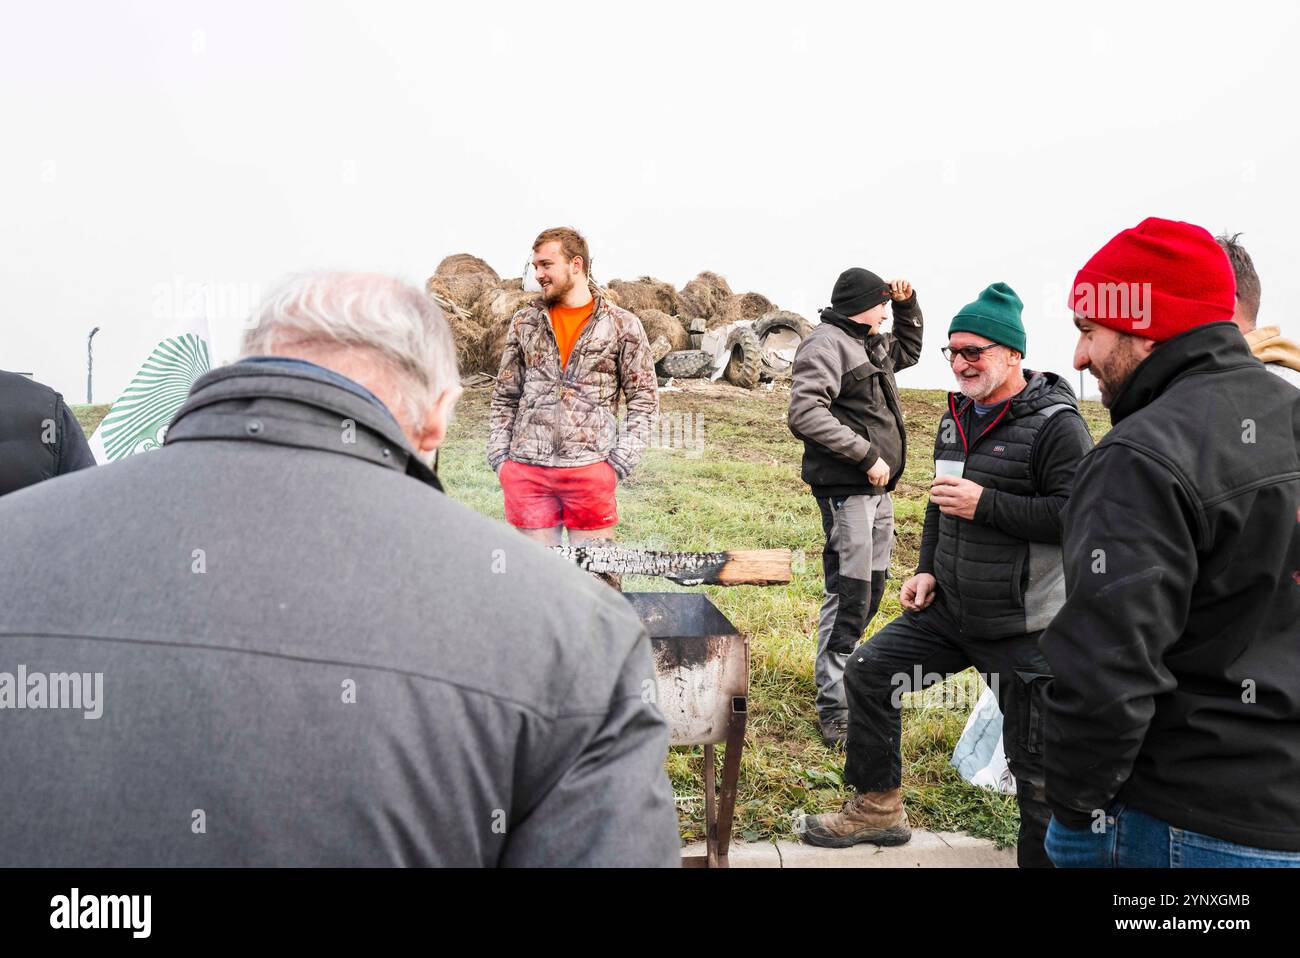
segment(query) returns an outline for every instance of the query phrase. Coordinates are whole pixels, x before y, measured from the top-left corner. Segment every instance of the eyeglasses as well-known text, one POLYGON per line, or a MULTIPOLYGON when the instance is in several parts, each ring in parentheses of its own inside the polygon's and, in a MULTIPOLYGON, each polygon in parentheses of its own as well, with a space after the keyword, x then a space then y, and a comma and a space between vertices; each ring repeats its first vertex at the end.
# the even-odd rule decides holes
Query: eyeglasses
POLYGON ((995 348, 1001 344, 993 343, 982 347, 967 346, 956 348, 944 347, 940 350, 946 360, 951 364, 956 355, 960 355, 966 362, 972 364, 980 361, 985 351, 995 348))

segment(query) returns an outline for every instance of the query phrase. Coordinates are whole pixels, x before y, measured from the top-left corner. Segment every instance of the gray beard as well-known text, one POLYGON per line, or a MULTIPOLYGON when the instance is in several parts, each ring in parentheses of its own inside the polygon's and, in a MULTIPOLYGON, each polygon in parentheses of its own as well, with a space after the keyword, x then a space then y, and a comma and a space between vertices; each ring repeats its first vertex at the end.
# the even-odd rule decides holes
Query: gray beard
POLYGON ((972 380, 963 379, 959 381, 959 391, 972 400, 979 402, 1000 388, 1005 382, 1006 376, 999 382, 989 384, 987 388, 981 389, 980 387, 988 382, 987 377, 982 376, 972 380), (971 389, 979 390, 978 394, 972 393, 971 389))

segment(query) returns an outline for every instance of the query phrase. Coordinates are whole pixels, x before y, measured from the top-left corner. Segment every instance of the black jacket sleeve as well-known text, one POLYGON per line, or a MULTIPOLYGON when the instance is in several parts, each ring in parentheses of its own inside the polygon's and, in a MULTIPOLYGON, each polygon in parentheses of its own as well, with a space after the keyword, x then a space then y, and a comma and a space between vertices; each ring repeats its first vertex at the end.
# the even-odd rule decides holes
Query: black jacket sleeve
POLYGON ((986 488, 977 505, 974 521, 989 525, 1011 535, 1031 541, 1056 544, 1062 541, 1061 513, 1069 499, 1080 461, 1093 447, 1091 436, 1081 416, 1069 411, 1061 411, 1049 420, 1039 434, 1032 455, 1031 467, 1037 496, 1021 496, 986 488))
POLYGON ((907 301, 893 303, 893 323, 890 336, 889 351, 896 372, 914 365, 918 362, 922 346, 923 334, 923 318, 915 292, 907 301))
POLYGON ((924 521, 918 564, 916 572, 933 574, 933 567, 934 555, 939 536, 939 530, 940 508, 932 501, 928 501, 924 521))
POLYGON ((1136 447, 1117 442, 1101 445, 1084 463, 1065 514, 1064 560, 1067 600, 1039 641, 1055 677, 1046 694, 1045 768, 1047 801, 1064 825, 1078 829, 1091 823, 1094 811, 1106 808, 1127 780, 1155 711, 1155 697, 1173 690, 1177 683, 1163 659, 1184 630, 1197 571, 1195 500, 1177 473, 1136 447))
POLYGON ((58 425, 59 447, 59 460, 56 474, 61 475, 96 465, 93 455, 83 429, 66 403, 59 400, 60 420, 58 425))

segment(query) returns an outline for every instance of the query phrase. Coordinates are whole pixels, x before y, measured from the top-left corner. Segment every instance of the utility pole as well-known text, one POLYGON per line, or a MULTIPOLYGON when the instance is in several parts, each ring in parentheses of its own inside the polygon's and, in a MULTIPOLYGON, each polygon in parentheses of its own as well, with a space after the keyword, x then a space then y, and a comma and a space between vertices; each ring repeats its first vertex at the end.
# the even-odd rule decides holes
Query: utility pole
POLYGON ((93 363, 92 340, 96 333, 100 331, 100 327, 96 326, 90 332, 87 339, 87 404, 93 404, 93 363))

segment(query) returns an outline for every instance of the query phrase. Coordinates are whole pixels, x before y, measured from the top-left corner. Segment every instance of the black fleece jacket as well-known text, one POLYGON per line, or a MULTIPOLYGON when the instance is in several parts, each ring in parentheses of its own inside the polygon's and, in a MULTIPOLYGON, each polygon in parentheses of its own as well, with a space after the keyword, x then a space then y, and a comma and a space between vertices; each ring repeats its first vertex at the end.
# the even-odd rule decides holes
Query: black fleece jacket
POLYGON ((1083 462, 1063 517, 1067 602, 1040 639, 1055 678, 1047 695, 1046 798, 1066 827, 1085 828, 1116 799, 1180 827, 1256 848, 1300 850, 1300 393, 1253 358, 1238 328, 1227 322, 1203 325, 1163 343, 1138 367, 1111 404, 1112 430, 1083 462))

